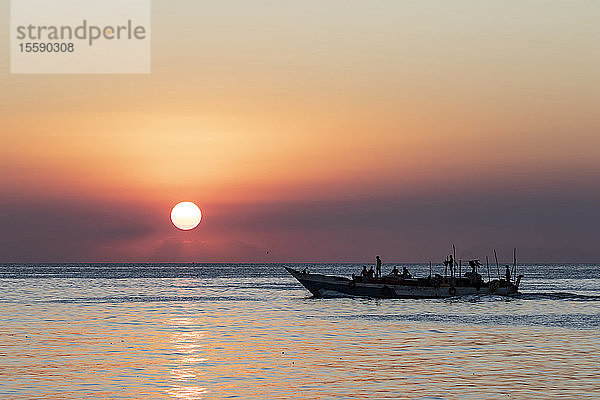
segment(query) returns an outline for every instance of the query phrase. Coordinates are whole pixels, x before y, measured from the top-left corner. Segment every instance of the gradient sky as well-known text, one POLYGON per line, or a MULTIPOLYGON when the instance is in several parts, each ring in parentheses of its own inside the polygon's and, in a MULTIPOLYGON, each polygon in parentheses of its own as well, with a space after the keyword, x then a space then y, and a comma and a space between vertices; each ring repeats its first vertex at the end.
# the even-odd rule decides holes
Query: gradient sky
POLYGON ((386 261, 440 261, 455 242, 461 258, 484 257, 497 248, 502 259, 512 259, 512 247, 518 247, 521 261, 600 261, 600 30, 598 1, 251 1, 152 1, 152 73, 148 75, 9 75, 8 0, 0 2, 1 25, 0 120, 0 262, 123 261, 371 261, 377 253, 386 261), (205 214, 197 230, 179 231, 169 222, 170 207, 181 201, 195 201, 205 214))

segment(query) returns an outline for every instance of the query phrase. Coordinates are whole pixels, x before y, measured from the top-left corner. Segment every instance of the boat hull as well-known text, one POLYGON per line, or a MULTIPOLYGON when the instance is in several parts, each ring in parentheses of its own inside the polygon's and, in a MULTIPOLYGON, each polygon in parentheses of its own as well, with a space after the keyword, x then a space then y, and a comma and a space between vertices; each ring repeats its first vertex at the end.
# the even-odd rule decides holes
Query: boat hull
POLYGON ((382 298, 442 298, 472 295, 493 295, 510 296, 518 293, 519 278, 515 284, 502 281, 493 281, 489 283, 482 283, 476 286, 472 285, 465 285, 460 282, 444 282, 438 283, 433 280, 419 279, 412 279, 404 281, 383 278, 364 281, 320 274, 306 273, 285 267, 288 272, 316 297, 337 297, 341 295, 352 296, 382 298))

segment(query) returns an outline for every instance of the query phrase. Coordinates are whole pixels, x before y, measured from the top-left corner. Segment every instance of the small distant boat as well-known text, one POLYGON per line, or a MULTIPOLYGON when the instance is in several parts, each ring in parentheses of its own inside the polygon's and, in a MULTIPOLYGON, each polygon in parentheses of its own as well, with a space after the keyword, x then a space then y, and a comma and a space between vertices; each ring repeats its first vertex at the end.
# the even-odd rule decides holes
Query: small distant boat
POLYGON ((412 299, 427 298, 442 298, 472 295, 492 295, 509 296, 517 294, 520 282, 523 275, 519 275, 516 280, 497 279, 484 282, 478 273, 469 277, 443 277, 438 275, 421 278, 403 277, 396 275, 390 275, 372 278, 360 276, 355 276, 351 278, 310 273, 306 270, 301 271, 285 267, 288 272, 316 297, 323 297, 354 296, 380 298, 408 298, 412 299))

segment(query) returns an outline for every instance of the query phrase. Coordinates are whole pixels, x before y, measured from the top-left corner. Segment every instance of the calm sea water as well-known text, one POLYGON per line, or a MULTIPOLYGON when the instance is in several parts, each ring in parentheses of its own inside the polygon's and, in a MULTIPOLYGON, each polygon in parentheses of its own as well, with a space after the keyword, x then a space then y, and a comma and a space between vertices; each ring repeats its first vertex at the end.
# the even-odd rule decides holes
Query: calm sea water
MULTIPOLYGON (((522 294, 514 298, 484 297, 438 300, 372 299, 349 298, 315 299, 278 265, 234 264, 171 264, 6 265, 0 265, 0 398, 14 399, 154 398, 159 399, 279 398, 320 399, 345 398, 486 399, 600 399, 600 267, 596 265, 523 265, 522 294)), ((360 270, 357 264, 309 264, 310 271, 347 275, 360 270)), ((428 266, 410 265, 410 272, 428 274, 428 266)))

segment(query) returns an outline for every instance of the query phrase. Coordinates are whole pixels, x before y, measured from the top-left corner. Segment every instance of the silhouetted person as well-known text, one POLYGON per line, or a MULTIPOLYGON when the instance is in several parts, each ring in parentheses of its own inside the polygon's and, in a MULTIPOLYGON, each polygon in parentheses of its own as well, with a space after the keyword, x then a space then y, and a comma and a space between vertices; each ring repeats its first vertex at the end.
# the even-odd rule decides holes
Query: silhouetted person
POLYGON ((394 266, 391 272, 391 274, 397 276, 399 275, 399 271, 397 267, 398 266, 394 266))
POLYGON ((368 277, 369 279, 373 279, 375 274, 375 270, 374 272, 373 267, 372 265, 368 271, 368 277))
POLYGON ((476 276, 477 276, 476 267, 476 265, 471 261, 469 261, 471 268, 472 268, 470 272, 466 272, 464 275, 474 281, 476 276))
POLYGON ((376 276, 379 277, 381 276, 381 268, 382 262, 379 256, 376 256, 376 276))
POLYGON ((363 268, 361 272, 361 275, 363 278, 368 276, 368 272, 366 267, 367 266, 363 265, 363 268))
POLYGON ((403 267, 403 271, 401 277, 405 279, 407 278, 411 278, 412 276, 406 267, 403 267))
POLYGON ((505 278, 507 282, 510 282, 511 276, 510 267, 507 265, 506 267, 505 278))
POLYGON ((450 272, 451 276, 454 276, 454 260, 452 255, 450 255, 449 260, 450 272))
POLYGON ((476 271, 477 267, 478 261, 474 260, 470 260, 469 263, 470 267, 471 265, 472 271, 470 272, 474 273, 478 272, 476 271))
POLYGON ((466 272, 464 275, 468 278, 472 284, 476 284, 476 283, 481 281, 481 276, 477 271, 477 265, 474 261, 469 261, 470 265, 472 269, 470 272, 466 272))

